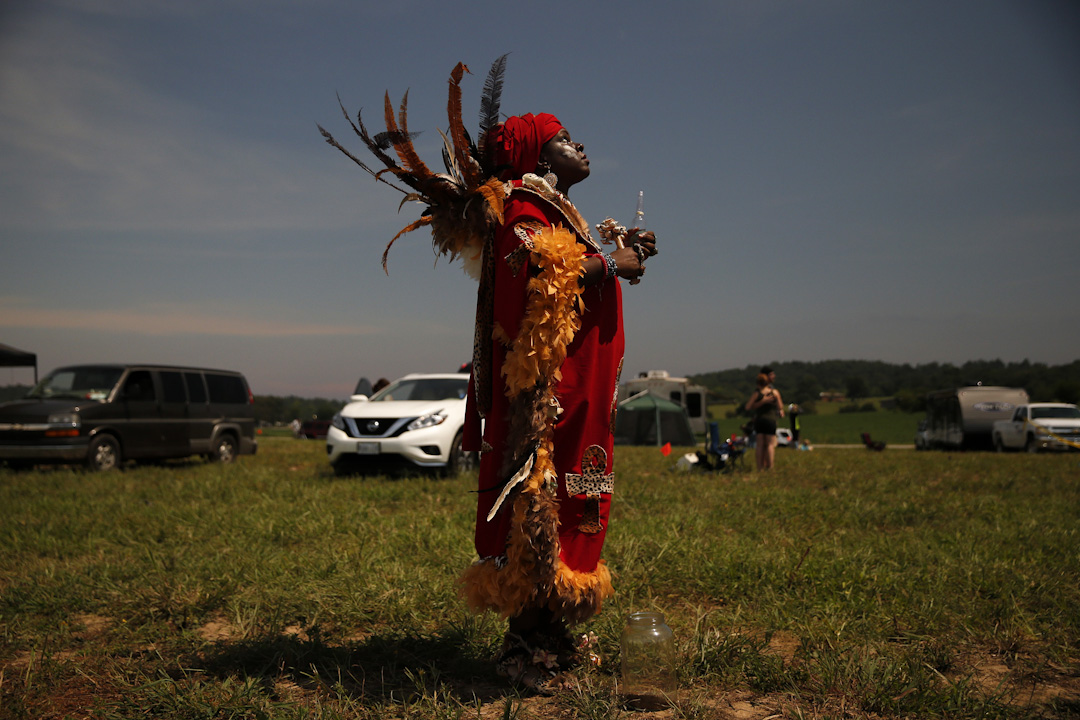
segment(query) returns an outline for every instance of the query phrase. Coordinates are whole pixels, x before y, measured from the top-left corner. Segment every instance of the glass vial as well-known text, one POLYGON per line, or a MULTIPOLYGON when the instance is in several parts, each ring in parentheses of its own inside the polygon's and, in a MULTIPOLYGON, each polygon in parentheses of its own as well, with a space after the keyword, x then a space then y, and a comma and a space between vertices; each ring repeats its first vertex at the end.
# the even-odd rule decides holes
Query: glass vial
POLYGON ((638 192, 637 203, 634 218, 628 227, 633 228, 637 228, 641 230, 646 230, 646 222, 644 208, 643 190, 638 192))
POLYGON ((665 623, 663 614, 658 612, 636 612, 630 614, 621 637, 621 657, 622 683, 620 692, 629 706, 641 709, 658 709, 668 707, 676 700, 677 682, 675 670, 675 650, 673 633, 665 623))

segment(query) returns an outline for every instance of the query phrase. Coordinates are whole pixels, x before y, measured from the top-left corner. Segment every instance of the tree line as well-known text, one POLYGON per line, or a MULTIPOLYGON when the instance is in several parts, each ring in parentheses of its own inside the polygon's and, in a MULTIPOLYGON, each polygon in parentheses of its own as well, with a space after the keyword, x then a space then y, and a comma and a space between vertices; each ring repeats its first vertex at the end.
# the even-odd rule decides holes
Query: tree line
MULTIPOLYGON (((924 408, 926 394, 938 390, 977 384, 1025 388, 1032 401, 1080 403, 1080 360, 1059 366, 1027 361, 1006 363, 1000 360, 970 361, 958 366, 948 363, 902 364, 860 360, 828 360, 815 362, 790 361, 767 363, 777 374, 776 384, 786 402, 808 404, 818 401, 822 392, 841 394, 851 401, 872 397, 894 398, 897 408, 914 412, 924 408)), ((716 402, 741 402, 754 391, 756 377, 762 365, 750 365, 745 367, 692 375, 689 380, 708 388, 716 402)))
MULTIPOLYGON (((896 408, 917 412, 925 407, 925 396, 932 391, 968 385, 982 384, 1024 388, 1033 401, 1080 403, 1080 360, 1061 365, 1029 362, 970 361, 958 366, 949 363, 901 364, 860 360, 828 360, 815 362, 790 361, 768 363, 777 373, 777 385, 786 401, 811 406, 823 392, 842 394, 849 402, 872 397, 894 399, 896 408)), ((341 400, 287 396, 255 395, 255 418, 262 424, 288 423, 294 420, 328 419, 345 405, 341 400)), ((743 368, 730 369, 689 376, 691 381, 708 388, 713 402, 742 402, 753 392, 760 365, 749 365, 743 368)), ((0 386, 0 402, 22 398, 32 388, 27 385, 0 386)))

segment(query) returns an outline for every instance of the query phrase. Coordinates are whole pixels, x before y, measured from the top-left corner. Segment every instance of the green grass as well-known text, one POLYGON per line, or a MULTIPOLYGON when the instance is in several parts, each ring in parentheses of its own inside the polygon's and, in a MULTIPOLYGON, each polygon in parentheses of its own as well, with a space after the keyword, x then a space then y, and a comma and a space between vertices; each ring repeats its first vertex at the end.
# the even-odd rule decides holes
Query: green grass
POLYGON ((618 637, 631 610, 662 610, 677 637, 682 694, 675 708, 655 717, 726 718, 734 702, 753 702, 765 718, 1068 718, 1080 714, 1080 468, 1077 455, 831 451, 780 454, 773 474, 678 474, 656 448, 617 448, 616 496, 606 552, 618 594, 586 628, 598 635, 604 662, 579 674, 579 689, 555 698, 524 698, 493 675, 490 661, 504 629, 495 617, 469 615, 455 592, 454 580, 470 560, 474 478, 334 478, 326 464, 323 443, 264 437, 258 455, 227 466, 188 462, 96 475, 65 469, 0 474, 0 717, 5 718, 555 718, 627 718, 617 699, 618 637))
MULTIPOLYGON (((860 406, 864 402, 875 402, 879 409, 873 412, 840 412, 841 403, 817 403, 816 413, 800 415, 800 437, 817 444, 861 444, 861 434, 868 431, 874 440, 882 440, 891 445, 912 445, 918 424, 926 415, 920 411, 915 413, 881 409, 877 401, 861 401, 860 406)), ((727 414, 734 409, 734 405, 713 405, 708 408, 712 418, 718 422, 722 438, 742 432, 738 429, 750 419, 744 416, 728 418, 727 414)), ((790 427, 789 417, 780 421, 780 427, 790 427)))

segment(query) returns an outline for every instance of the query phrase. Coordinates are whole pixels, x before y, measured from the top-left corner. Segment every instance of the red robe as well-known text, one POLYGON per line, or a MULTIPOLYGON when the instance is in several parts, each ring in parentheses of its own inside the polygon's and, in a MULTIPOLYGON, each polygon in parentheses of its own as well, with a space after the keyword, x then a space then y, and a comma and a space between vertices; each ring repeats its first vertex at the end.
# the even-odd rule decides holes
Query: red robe
MULTIPOLYGON (((624 346, 621 318, 621 290, 616 278, 609 278, 582 291, 579 328, 568 348, 555 394, 562 410, 553 430, 553 463, 557 472, 559 558, 575 573, 595 573, 607 530, 613 478, 613 428, 624 346)), ((528 253, 518 250, 533 231, 560 226, 573 231, 573 224, 556 206, 534 193, 518 189, 509 196, 504 211, 504 224, 495 238, 493 319, 507 337, 516 338, 526 309, 527 288, 530 272, 528 253)), ((508 348, 496 340, 492 347, 491 392, 492 401, 483 432, 483 447, 478 440, 479 419, 471 391, 466 427, 466 448, 481 450, 475 545, 481 560, 503 556, 511 526, 511 502, 505 502, 492 520, 486 519, 506 480, 503 456, 509 418, 505 381, 500 373, 508 348)), ((600 254, 595 244, 578 230, 578 247, 584 257, 600 254)))

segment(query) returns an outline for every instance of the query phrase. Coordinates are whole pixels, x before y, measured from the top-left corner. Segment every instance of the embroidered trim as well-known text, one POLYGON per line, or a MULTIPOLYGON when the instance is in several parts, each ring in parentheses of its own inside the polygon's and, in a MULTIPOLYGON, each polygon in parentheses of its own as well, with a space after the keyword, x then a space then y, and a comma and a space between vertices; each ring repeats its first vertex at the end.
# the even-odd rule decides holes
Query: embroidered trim
POLYGON ((505 256, 504 260, 514 276, 518 275, 522 267, 526 264, 531 253, 535 247, 533 237, 544 230, 545 226, 539 223, 523 222, 515 225, 513 229, 514 233, 522 243, 505 256))
POLYGON ((570 200, 557 191, 548 192, 548 187, 541 178, 534 176, 538 182, 532 185, 528 184, 529 177, 528 173, 523 179, 523 184, 513 187, 513 192, 527 192, 543 199, 556 209, 567 221, 570 226, 593 252, 601 253, 602 249, 591 236, 589 225, 570 200))

